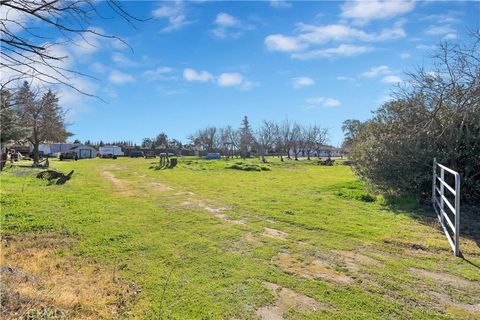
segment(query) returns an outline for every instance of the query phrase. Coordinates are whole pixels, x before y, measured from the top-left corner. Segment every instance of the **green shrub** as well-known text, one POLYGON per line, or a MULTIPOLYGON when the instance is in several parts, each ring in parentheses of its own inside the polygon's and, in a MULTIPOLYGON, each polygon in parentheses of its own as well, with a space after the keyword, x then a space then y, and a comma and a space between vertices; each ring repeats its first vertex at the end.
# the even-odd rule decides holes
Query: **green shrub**
POLYGON ((374 113, 374 117, 362 125, 355 137, 349 157, 353 161, 354 171, 374 187, 389 194, 405 194, 428 195, 431 191, 433 157, 438 162, 459 172, 461 176, 463 201, 474 203, 480 202, 480 94, 480 72, 480 33, 470 47, 453 44, 442 44, 438 53, 434 56, 433 69, 426 70, 422 69, 411 75, 408 86, 396 89, 396 99, 385 104, 374 113))
POLYGON ((351 199, 366 202, 374 202, 376 201, 376 197, 364 191, 355 189, 346 189, 348 190, 342 189, 344 190, 337 191, 335 194, 340 197, 346 199, 351 199))
POLYGON ((226 169, 230 169, 246 171, 255 171, 259 172, 264 171, 270 171, 271 169, 270 167, 266 166, 259 165, 255 164, 246 164, 241 162, 237 162, 236 164, 229 166, 226 167, 226 169))

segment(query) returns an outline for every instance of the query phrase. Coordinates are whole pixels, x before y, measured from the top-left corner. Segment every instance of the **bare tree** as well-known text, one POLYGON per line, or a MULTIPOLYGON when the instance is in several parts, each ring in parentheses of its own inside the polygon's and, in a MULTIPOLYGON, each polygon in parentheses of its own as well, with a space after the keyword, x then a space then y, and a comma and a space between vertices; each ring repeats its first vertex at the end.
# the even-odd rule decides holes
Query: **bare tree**
POLYGON ((313 149, 319 158, 320 151, 326 146, 326 145, 328 141, 328 131, 326 128, 322 128, 318 126, 314 131, 315 135, 314 136, 314 140, 313 144, 314 148, 313 149))
POLYGON ((226 126, 224 134, 226 135, 231 154, 232 156, 237 155, 238 157, 238 151, 240 147, 240 136, 239 131, 234 129, 230 126, 226 126))
POLYGON ((299 154, 302 150, 303 145, 302 134, 302 128, 299 123, 294 123, 291 128, 289 138, 291 147, 289 151, 291 150, 293 152, 295 161, 298 161, 298 156, 299 154))
MULTIPOLYGON (((71 79, 72 75, 85 75, 78 71, 67 68, 65 64, 60 63, 67 58, 59 49, 69 43, 77 44, 90 44, 92 36, 123 42, 120 38, 97 31, 89 26, 90 21, 94 16, 103 18, 106 13, 98 8, 102 1, 88 0, 65 1, 55 0, 0 0, 0 29, 1 37, 0 41, 1 53, 0 70, 2 74, 1 89, 15 84, 20 80, 26 79, 30 80, 35 79, 44 84, 63 84, 85 94, 89 94, 72 85, 71 79), (52 39, 52 29, 56 30, 59 36, 56 40, 52 39)), ((121 17, 130 23, 138 19, 126 12, 117 0, 106 0, 106 7, 109 12, 121 17)))
POLYGON ((287 119, 285 119, 278 127, 278 143, 280 150, 281 154, 280 157, 283 162, 283 158, 282 153, 286 154, 287 158, 291 159, 290 155, 290 151, 292 146, 292 123, 287 119))
POLYGON ((265 155, 268 154, 269 150, 273 148, 275 142, 275 138, 277 126, 273 121, 263 121, 262 126, 257 130, 256 135, 256 139, 258 152, 261 157, 263 162, 266 162, 265 155))
POLYGON ((217 150, 217 141, 218 143, 217 134, 217 127, 206 127, 208 128, 198 130, 193 134, 191 134, 188 138, 192 143, 196 147, 203 151, 211 152, 217 150))
POLYGON ((302 133, 303 145, 303 149, 306 153, 307 155, 307 159, 309 160, 311 159, 310 157, 312 153, 315 149, 318 141, 319 136, 320 136, 323 129, 316 125, 312 125, 314 126, 305 127, 303 128, 302 133))
POLYGON ((354 119, 347 119, 342 123, 342 127, 341 128, 344 134, 344 139, 342 144, 342 148, 346 150, 348 152, 351 148, 352 144, 355 139, 355 138, 360 131, 362 127, 362 122, 358 120, 354 119))

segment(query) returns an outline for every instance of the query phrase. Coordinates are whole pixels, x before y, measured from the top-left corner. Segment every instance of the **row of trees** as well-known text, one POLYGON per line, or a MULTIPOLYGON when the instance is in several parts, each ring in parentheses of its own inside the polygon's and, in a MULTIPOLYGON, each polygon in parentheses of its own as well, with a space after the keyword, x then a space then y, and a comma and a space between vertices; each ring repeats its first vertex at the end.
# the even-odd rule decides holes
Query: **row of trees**
POLYGON ((284 155, 290 158, 292 154, 297 161, 300 154, 305 154, 309 160, 312 154, 318 154, 325 146, 328 141, 328 134, 327 130, 317 125, 305 126, 287 119, 281 122, 269 121, 266 120, 255 130, 251 127, 247 117, 245 116, 239 129, 235 129, 230 126, 222 127, 209 127, 198 130, 189 136, 192 145, 200 150, 208 152, 220 152, 228 156, 239 155, 242 157, 248 157, 251 153, 255 153, 265 161, 265 156, 270 153, 275 153, 283 157, 284 155))
POLYGON ((154 138, 143 138, 141 146, 142 148, 155 149, 165 149, 180 150, 185 147, 184 146, 179 140, 175 139, 170 139, 166 133, 162 132, 159 134, 154 138))
POLYGON ((433 56, 431 67, 421 68, 408 74, 409 80, 406 85, 398 88, 395 92, 395 99, 385 104, 375 112, 373 118, 363 123, 357 120, 349 120, 344 123, 345 141, 343 146, 351 148, 349 155, 354 164, 355 171, 373 185, 386 192, 403 193, 423 193, 428 194, 431 190, 432 158, 461 173, 462 182, 462 194, 465 201, 476 202, 480 201, 480 34, 477 30, 465 45, 444 42, 433 56))
POLYGON ((34 163, 38 165, 39 157, 39 144, 45 142, 64 142, 71 134, 66 130, 65 115, 64 110, 58 105, 59 99, 55 92, 49 89, 44 91, 38 90, 34 90, 30 87, 29 83, 25 81, 22 86, 14 92, 6 89, 1 90, 0 122, 1 130, 1 143, 3 144, 12 140, 19 141, 28 141, 33 145, 34 155, 34 163))

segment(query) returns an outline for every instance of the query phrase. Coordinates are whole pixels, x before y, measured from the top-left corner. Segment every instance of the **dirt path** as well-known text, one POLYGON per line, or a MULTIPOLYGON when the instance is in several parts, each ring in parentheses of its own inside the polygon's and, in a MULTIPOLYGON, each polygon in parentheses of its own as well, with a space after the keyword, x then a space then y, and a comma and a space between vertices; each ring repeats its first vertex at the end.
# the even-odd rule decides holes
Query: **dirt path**
POLYGON ((281 320, 285 319, 285 313, 291 308, 301 312, 313 312, 322 309, 328 309, 327 305, 319 302, 312 298, 306 296, 288 288, 282 287, 274 283, 264 282, 263 284, 271 293, 274 296, 275 300, 274 304, 262 307, 257 310, 256 314, 260 319, 267 320, 281 320))

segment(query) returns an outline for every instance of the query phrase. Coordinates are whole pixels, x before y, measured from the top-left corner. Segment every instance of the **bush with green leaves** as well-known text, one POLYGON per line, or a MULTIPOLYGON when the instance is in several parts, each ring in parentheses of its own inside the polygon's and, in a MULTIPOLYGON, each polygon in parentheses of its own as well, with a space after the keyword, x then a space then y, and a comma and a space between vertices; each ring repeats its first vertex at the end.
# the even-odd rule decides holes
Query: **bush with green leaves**
POLYGON ((372 119, 365 122, 355 138, 349 156, 353 162, 355 171, 372 185, 383 191, 390 193, 427 193, 431 192, 433 158, 437 158, 438 162, 458 171, 462 181, 462 199, 472 203, 480 201, 480 33, 477 31, 467 45, 443 43, 433 58, 433 62, 430 68, 422 68, 409 75, 409 81, 395 92, 396 98, 375 111, 372 119))

